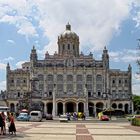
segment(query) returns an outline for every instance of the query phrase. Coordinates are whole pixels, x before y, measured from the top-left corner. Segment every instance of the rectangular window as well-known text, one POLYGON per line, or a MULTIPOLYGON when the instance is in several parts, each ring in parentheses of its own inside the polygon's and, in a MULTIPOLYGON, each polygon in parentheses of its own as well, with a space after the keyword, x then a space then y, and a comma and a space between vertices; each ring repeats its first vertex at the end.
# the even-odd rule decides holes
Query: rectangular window
POLYGON ((68 50, 70 50, 70 44, 68 44, 68 50))

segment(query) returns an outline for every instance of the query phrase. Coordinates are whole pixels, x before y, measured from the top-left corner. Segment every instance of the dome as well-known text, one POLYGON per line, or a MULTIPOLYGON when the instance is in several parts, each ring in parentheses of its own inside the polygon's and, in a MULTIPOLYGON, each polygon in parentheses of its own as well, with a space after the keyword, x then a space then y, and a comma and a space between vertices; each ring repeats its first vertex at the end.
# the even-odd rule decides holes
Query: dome
POLYGON ((71 25, 68 23, 66 26, 66 30, 60 35, 60 39, 62 37, 63 38, 67 37, 68 38, 72 38, 70 37, 75 38, 79 38, 77 34, 76 33, 71 31, 71 25))

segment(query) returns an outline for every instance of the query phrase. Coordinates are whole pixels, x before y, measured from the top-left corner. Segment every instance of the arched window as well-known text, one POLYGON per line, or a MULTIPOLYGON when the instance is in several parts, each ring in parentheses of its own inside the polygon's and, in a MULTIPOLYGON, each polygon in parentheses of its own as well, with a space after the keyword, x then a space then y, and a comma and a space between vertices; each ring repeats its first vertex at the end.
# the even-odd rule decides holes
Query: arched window
POLYGON ((18 92, 18 97, 20 97, 20 92, 18 92))
POLYGON ((63 91, 63 84, 58 84, 57 87, 57 91, 63 91))
POLYGON ((77 82, 79 82, 83 81, 82 76, 83 75, 77 75, 77 82))
POLYGON ((52 91, 54 87, 53 84, 48 84, 48 90, 51 91, 52 91))
POLYGON ((44 80, 44 76, 41 74, 38 75, 38 80, 41 81, 43 81, 44 80))
POLYGON ((118 106, 119 109, 122 109, 123 105, 120 103, 118 106))
POLYGON ((117 107, 116 103, 113 103, 112 106, 112 108, 116 109, 117 107))
POLYGON ((19 79, 18 77, 16 81, 17 86, 19 86, 21 81, 20 77, 19 79))
POLYGON ((26 79, 23 79, 23 83, 25 84, 27 82, 26 79))
POLYGON ((63 82, 63 75, 57 75, 57 81, 59 82, 63 82))
POLYGON ((68 44, 68 50, 70 50, 70 44, 68 44))
POLYGON ((63 50, 65 50, 65 45, 63 43, 63 50))
POLYGON ((92 75, 87 75, 87 79, 86 77, 87 82, 92 82, 92 75))
POLYGON ((14 79, 11 79, 11 83, 14 83, 14 79))
POLYGON ((52 83, 53 79, 53 75, 49 74, 47 77, 47 81, 51 81, 52 83))
POLYGON ((82 91, 83 89, 83 85, 81 84, 77 84, 77 91, 82 91))
POLYGON ((103 81, 102 80, 102 76, 101 75, 97 75, 96 77, 96 81, 99 82, 103 81))
POLYGON ((75 45, 73 45, 73 51, 75 49, 75 45))
POLYGON ((69 92, 73 92, 73 84, 67 84, 67 91, 69 92))
POLYGON ((67 81, 71 81, 72 83, 73 80, 73 76, 71 75, 67 75, 67 81))

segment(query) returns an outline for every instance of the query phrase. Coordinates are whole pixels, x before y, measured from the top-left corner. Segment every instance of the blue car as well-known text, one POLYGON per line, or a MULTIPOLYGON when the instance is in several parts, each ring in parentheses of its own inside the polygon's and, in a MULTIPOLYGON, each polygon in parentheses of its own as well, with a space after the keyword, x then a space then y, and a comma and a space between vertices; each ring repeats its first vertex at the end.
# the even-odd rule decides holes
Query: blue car
POLYGON ((29 117, 28 113, 20 113, 18 117, 17 118, 18 121, 29 121, 30 119, 30 115, 29 117))

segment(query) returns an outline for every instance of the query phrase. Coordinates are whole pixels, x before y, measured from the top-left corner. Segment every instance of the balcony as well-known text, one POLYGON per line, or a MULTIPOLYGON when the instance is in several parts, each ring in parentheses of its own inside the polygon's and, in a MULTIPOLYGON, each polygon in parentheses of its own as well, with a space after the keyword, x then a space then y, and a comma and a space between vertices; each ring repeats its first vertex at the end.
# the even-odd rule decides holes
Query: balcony
POLYGON ((76 98, 81 98, 79 97, 84 98, 87 96, 83 94, 56 94, 56 98, 69 98, 67 97, 76 98))

